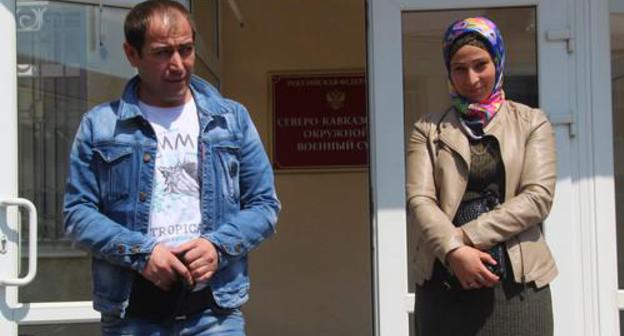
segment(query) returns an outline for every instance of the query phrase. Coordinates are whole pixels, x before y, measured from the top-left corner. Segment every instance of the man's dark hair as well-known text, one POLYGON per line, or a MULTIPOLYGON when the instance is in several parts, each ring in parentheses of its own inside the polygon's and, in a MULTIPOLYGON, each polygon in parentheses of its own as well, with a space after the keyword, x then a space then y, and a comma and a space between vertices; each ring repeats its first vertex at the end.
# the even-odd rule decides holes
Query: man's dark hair
POLYGON ((126 42, 130 45, 141 55, 142 48, 145 43, 145 35, 149 27, 151 19, 156 16, 160 16, 164 17, 172 14, 172 11, 176 11, 186 19, 191 27, 194 41, 195 37, 195 26, 188 10, 183 5, 176 1, 170 0, 149 0, 138 4, 132 8, 125 18, 124 27, 124 31, 126 42))

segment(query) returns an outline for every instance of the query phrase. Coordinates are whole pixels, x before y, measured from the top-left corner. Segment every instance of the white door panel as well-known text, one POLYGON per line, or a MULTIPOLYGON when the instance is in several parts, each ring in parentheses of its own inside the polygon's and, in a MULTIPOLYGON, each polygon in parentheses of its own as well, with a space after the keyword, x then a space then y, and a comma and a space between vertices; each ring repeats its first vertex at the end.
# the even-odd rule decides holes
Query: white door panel
POLYGON ((404 208, 404 134, 395 134, 404 129, 404 102, 411 104, 417 95, 410 93, 404 101, 402 90, 404 80, 400 24, 402 11, 469 9, 512 6, 535 6, 537 13, 536 23, 539 99, 539 107, 546 111, 554 126, 556 134, 558 161, 558 183, 552 212, 544 225, 545 233, 560 270, 560 275, 552 284, 553 301, 556 335, 607 335, 613 332, 612 300, 597 299, 604 296, 597 269, 604 266, 598 262, 597 236, 600 231, 596 223, 596 180, 592 174, 593 161, 588 120, 591 120, 590 109, 585 107, 579 115, 580 106, 588 106, 589 77, 586 73, 589 43, 578 39, 587 29, 585 24, 577 28, 577 20, 590 21, 577 10, 585 5, 577 1, 559 0, 537 1, 464 1, 372 0, 369 7, 369 61, 372 153, 371 168, 376 233, 377 315, 379 335, 407 335, 407 313, 413 309, 413 296, 407 293, 406 267, 408 262, 402 241, 406 239, 405 217, 404 208))

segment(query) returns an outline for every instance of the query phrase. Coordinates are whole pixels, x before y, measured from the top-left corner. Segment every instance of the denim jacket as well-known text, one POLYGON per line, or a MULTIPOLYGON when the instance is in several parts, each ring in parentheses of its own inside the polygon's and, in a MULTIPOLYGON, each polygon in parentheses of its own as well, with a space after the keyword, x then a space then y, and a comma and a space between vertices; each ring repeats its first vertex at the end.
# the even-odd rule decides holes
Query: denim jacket
MULTIPOLYGON (((155 133, 138 106, 137 87, 139 80, 137 76, 129 81, 120 100, 96 106, 84 115, 71 149, 64 205, 65 232, 80 246, 92 254, 93 300, 94 308, 103 313, 124 317, 135 274, 144 268, 156 242, 148 233, 150 205, 152 196, 157 142, 155 133)), ((275 193, 273 172, 258 134, 245 108, 240 104, 224 98, 209 84, 194 75, 190 86, 198 110, 200 129, 198 144, 198 159, 200 184, 201 236, 213 242, 220 252, 219 268, 209 282, 218 305, 225 308, 240 307, 248 298, 249 282, 247 268, 247 254, 255 247, 274 232, 280 205, 275 193)))

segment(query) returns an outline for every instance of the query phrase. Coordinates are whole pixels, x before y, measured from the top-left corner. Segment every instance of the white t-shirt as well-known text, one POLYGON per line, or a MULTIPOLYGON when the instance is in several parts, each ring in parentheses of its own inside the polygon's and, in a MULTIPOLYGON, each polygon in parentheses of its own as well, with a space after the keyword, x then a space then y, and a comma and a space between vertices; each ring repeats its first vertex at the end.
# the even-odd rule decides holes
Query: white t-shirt
POLYGON ((139 106, 155 131, 158 143, 149 224, 149 233, 158 241, 171 248, 198 237, 201 220, 200 203, 200 190, 198 174, 198 151, 199 123, 196 104, 193 99, 184 105, 169 108, 155 107, 139 101, 139 106))

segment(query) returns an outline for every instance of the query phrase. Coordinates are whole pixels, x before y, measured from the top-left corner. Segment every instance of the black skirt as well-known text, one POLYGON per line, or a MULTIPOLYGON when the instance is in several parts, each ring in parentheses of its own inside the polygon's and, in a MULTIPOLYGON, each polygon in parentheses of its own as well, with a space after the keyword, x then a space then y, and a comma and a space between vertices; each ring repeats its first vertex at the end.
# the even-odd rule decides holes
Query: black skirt
POLYGON ((437 260, 432 278, 416 288, 415 319, 415 328, 417 336, 470 336, 474 335, 485 336, 553 336, 553 320, 550 288, 547 286, 537 289, 533 283, 525 284, 519 284, 514 282, 511 276, 502 279, 500 283, 492 288, 485 288, 470 290, 466 290, 459 288, 448 288, 442 281, 447 271, 437 260))

